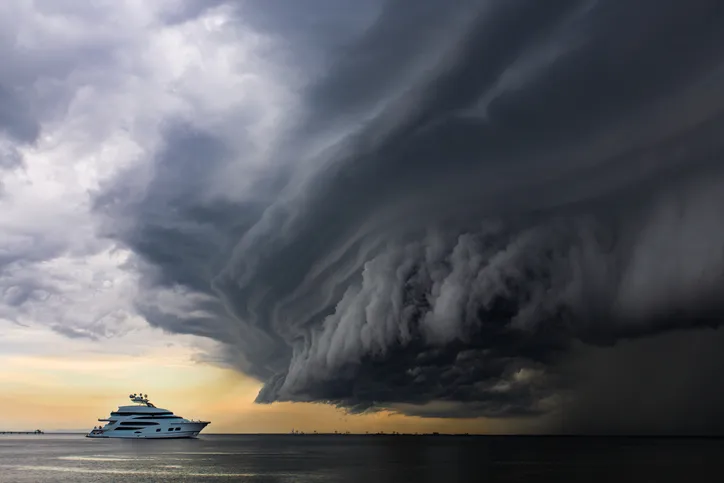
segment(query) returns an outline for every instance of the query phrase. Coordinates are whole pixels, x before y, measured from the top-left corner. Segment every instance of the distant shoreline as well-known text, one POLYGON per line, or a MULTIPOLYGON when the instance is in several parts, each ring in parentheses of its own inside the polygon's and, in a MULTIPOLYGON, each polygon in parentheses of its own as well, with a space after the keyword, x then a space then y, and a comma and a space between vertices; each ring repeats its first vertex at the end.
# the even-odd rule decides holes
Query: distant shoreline
POLYGON ((305 433, 301 434, 279 433, 205 433, 205 435, 224 436, 282 436, 309 437, 330 436, 347 437, 351 436, 356 437, 400 437, 413 438, 417 437, 444 438, 456 437, 457 438, 599 438, 658 439, 724 439, 724 434, 720 435, 688 435, 664 434, 660 435, 654 434, 481 434, 451 433, 370 433, 351 433, 347 434, 341 433, 305 433))
MULTIPOLYGON (((720 435, 692 434, 688 435, 666 434, 543 434, 478 434, 456 433, 342 433, 315 433, 205 433, 199 436, 199 440, 206 436, 230 437, 237 436, 278 437, 284 436, 293 437, 367 437, 371 438, 375 437, 398 438, 472 438, 476 439, 525 438, 535 439, 540 438, 587 438, 610 439, 724 439, 724 434, 720 435)), ((85 435, 87 431, 44 431, 39 433, 32 431, 0 431, 0 435, 85 435)))

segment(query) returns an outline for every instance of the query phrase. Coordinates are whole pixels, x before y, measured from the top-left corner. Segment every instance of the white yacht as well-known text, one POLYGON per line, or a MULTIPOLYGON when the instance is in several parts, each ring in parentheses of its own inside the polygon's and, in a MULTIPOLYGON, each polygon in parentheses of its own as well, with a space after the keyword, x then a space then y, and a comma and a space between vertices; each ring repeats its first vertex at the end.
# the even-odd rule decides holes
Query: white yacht
POLYGON ((110 417, 97 420, 101 422, 107 422, 104 426, 99 426, 90 431, 86 436, 96 438, 137 438, 156 439, 179 438, 194 438, 211 422, 203 421, 189 420, 173 414, 171 411, 154 406, 145 394, 132 394, 128 396, 135 405, 119 406, 117 411, 111 412, 110 417))

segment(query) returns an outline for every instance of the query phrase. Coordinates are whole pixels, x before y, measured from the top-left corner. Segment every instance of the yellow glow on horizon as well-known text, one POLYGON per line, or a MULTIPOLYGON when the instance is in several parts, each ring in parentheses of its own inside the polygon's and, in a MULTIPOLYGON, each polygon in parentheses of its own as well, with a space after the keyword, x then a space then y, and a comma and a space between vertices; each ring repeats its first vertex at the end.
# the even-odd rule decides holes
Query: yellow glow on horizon
POLYGON ((390 412, 350 415, 332 406, 321 404, 281 403, 258 405, 253 402, 261 386, 259 382, 237 372, 191 361, 188 349, 169 347, 143 356, 91 354, 84 354, 80 357, 14 356, 0 356, 0 430, 87 430, 98 424, 97 419, 105 417, 118 406, 127 404, 127 394, 144 391, 155 404, 188 418, 211 420, 207 433, 287 433, 294 429, 302 431, 368 433, 383 432, 443 432, 468 433, 505 432, 510 422, 480 419, 443 419, 410 417, 390 412))

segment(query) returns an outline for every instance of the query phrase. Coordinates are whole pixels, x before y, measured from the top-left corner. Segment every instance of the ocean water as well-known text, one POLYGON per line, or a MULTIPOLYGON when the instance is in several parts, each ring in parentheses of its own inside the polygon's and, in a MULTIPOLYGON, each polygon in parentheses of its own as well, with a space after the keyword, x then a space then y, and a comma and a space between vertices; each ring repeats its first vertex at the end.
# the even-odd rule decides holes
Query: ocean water
POLYGON ((626 482, 701 481, 724 482, 724 439, 666 438, 640 438, 417 436, 251 435, 203 435, 193 440, 136 440, 90 439, 80 435, 57 435, 0 436, 0 482, 155 482, 317 482, 354 483, 419 482, 450 483, 454 482, 601 481, 626 482))

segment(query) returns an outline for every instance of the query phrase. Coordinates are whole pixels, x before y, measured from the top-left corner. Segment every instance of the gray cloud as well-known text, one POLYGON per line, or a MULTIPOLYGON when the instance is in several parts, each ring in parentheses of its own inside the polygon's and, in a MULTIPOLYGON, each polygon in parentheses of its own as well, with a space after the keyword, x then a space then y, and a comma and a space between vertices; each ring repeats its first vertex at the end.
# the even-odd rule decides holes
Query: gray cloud
POLYGON ((0 128, 12 137, 24 141, 34 141, 37 136, 39 131, 39 127, 37 123, 29 114, 30 110, 28 105, 17 95, 9 89, 5 88, 0 84, 0 128))
POLYGON ((51 328, 56 332, 72 339, 82 339, 87 338, 93 340, 98 340, 98 336, 92 332, 62 325, 56 325, 51 328))
MULTIPOLYGON (((392 1, 358 14, 371 26, 356 36, 330 30, 322 40, 307 16, 289 37, 312 53, 321 44, 341 45, 319 54, 328 66, 321 77, 310 72, 295 127, 282 133, 256 183, 243 193, 213 191, 217 173, 242 160, 254 144, 243 124, 234 143, 210 130, 173 127, 166 132, 166 149, 153 159, 154 173, 148 185, 139 189, 133 170, 105 190, 96 204, 109 220, 108 234, 130 246, 145 264, 147 289, 172 288, 193 294, 191 315, 165 310, 152 297, 138 302, 150 322, 171 331, 202 335, 226 343, 225 360, 266 381, 257 401, 326 401, 356 410, 392 408, 423 415, 503 417, 550 413, 562 389, 573 386, 562 367, 578 345, 604 348, 625 339, 644 338, 672 330, 719 324, 724 312, 719 296, 724 272, 722 137, 724 98, 721 46, 724 17, 719 2, 705 1, 683 8, 675 2, 460 2, 448 9, 447 2, 427 1, 416 7, 392 1)), ((254 26, 282 38, 288 18, 273 4, 255 7, 254 26)), ((342 12, 323 11, 333 19, 351 21, 342 12)), ((298 9, 319 7, 319 2, 297 2, 298 9)))
POLYGON ((6 2, 0 10, 0 63, 10 67, 0 72, 0 135, 4 134, 21 143, 34 143, 40 134, 42 122, 56 120, 64 116, 78 85, 103 82, 111 83, 118 81, 110 75, 103 79, 104 69, 108 69, 108 73, 115 71, 112 67, 117 60, 114 56, 132 34, 118 30, 97 31, 97 24, 102 21, 105 14, 100 7, 79 9, 77 3, 62 0, 55 2, 40 1, 33 3, 32 7, 13 1, 6 2), (55 22, 54 29, 45 29, 47 22, 55 22), (87 28, 95 22, 95 28, 87 28))
POLYGON ((0 144, 0 169, 11 170, 15 168, 22 166, 23 162, 22 154, 12 145, 4 145, 0 144))
POLYGON ((163 100, 154 89, 158 75, 143 58, 145 49, 153 49, 158 40, 148 28, 157 26, 154 17, 126 3, 84 5, 65 0, 28 2, 10 0, 0 5, 0 62, 4 67, 0 73, 0 182, 2 211, 0 242, 0 321, 38 329, 49 328, 70 337, 83 333, 90 339, 119 335, 146 326, 140 318, 129 312, 135 284, 134 275, 117 267, 123 256, 113 251, 112 243, 95 235, 95 219, 89 211, 89 190, 100 180, 114 172, 138 146, 150 147, 156 113, 164 110, 163 100), (144 95, 155 98, 156 103, 142 100, 144 95), (143 113, 134 106, 143 105, 143 113))

